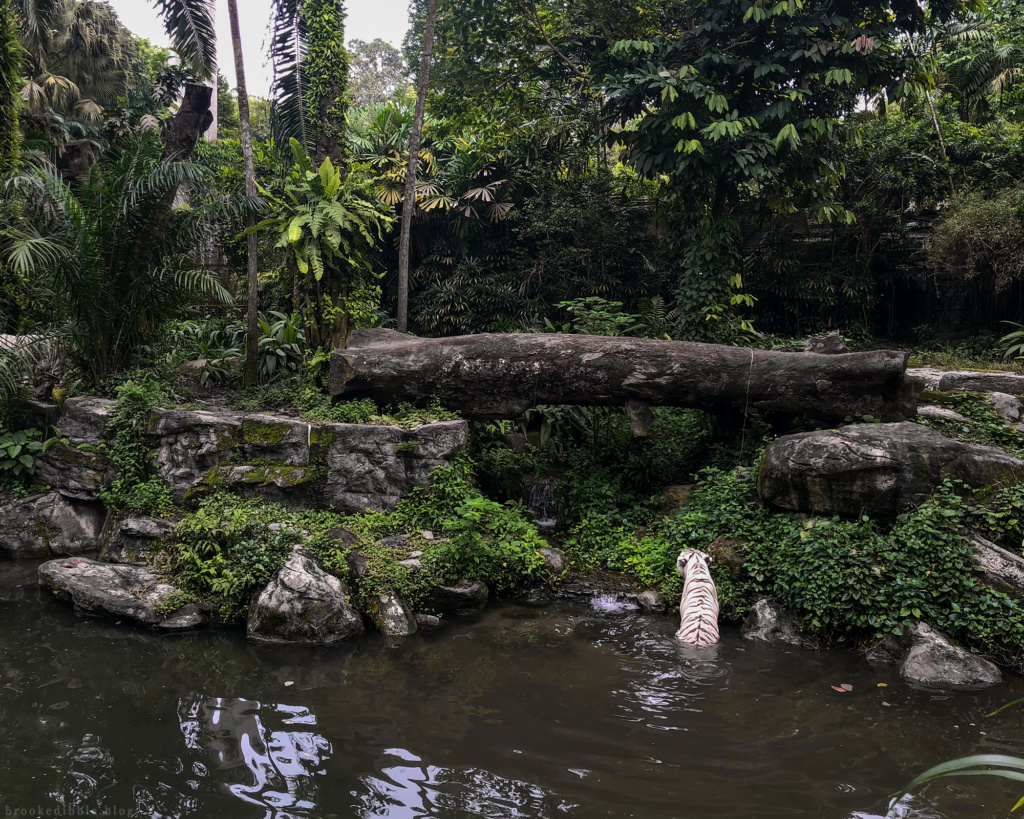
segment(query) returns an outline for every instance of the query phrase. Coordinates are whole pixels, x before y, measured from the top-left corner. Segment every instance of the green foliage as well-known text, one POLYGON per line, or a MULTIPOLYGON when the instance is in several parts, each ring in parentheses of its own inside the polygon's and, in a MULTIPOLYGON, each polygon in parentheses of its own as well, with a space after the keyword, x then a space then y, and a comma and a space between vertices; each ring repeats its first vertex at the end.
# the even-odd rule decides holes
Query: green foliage
POLYGON ((145 435, 151 410, 169 402, 167 387, 147 374, 137 380, 130 380, 117 388, 117 409, 114 419, 109 423, 105 434, 110 440, 109 449, 111 461, 117 472, 117 477, 109 488, 101 491, 101 498, 110 509, 144 515, 168 515, 173 507, 169 490, 161 477, 152 471, 145 435))
POLYGON ((360 554, 367 564, 368 574, 355 589, 364 611, 369 609, 377 595, 397 592, 418 610, 428 609, 430 586, 468 578, 483 581, 497 594, 520 588, 533 579, 544 562, 537 550, 546 545, 520 505, 503 505, 483 498, 474 486, 472 464, 463 456, 452 466, 434 471, 431 490, 415 490, 391 513, 344 517, 328 512, 293 512, 259 500, 243 501, 225 492, 210 496, 180 522, 165 568, 187 594, 216 603, 226 620, 240 616, 254 593, 281 566, 302 532, 309 532, 308 548, 331 571, 346 578, 348 548, 327 536, 329 530, 345 527, 356 535, 360 554), (410 533, 410 549, 398 550, 376 541, 389 535, 410 533), (413 571, 399 563, 413 547, 423 552, 421 571, 413 571), (438 536, 431 542, 419 536, 426 529, 438 536))
MULTIPOLYGON (((851 521, 771 513, 756 502, 754 470, 740 468, 729 472, 705 470, 700 484, 680 514, 641 533, 607 524, 601 517, 588 517, 576 529, 566 548, 576 561, 625 570, 673 595, 681 588, 673 563, 682 548, 705 548, 721 535, 741 541, 745 560, 740 578, 734 582, 719 566, 715 569, 716 582, 723 583, 723 610, 737 617, 757 597, 770 596, 792 609, 828 640, 846 641, 898 633, 921 619, 1005 663, 1019 668, 1023 661, 1024 615, 1017 601, 983 586, 974 571, 973 547, 961 533, 969 521, 990 518, 996 527, 1017 530, 1018 518, 1004 518, 1008 495, 1004 493, 991 510, 969 506, 948 484, 914 511, 904 514, 888 528, 867 519, 851 521)), ((1019 504, 1019 493, 1014 493, 1012 503, 1019 504)))
POLYGON ((168 568, 183 591, 216 604, 224 620, 235 619, 244 613, 252 597, 284 563, 300 536, 294 527, 282 526, 276 532, 270 529, 269 524, 287 521, 290 516, 284 509, 258 500, 243 502, 231 495, 217 494, 203 501, 197 511, 185 517, 178 525, 168 568))
POLYGON ((49 334, 64 338, 73 364, 96 385, 104 382, 112 375, 135 364, 142 348, 159 332, 164 322, 186 313, 194 301, 212 297, 230 303, 231 298, 214 275, 196 266, 191 254, 206 238, 208 211, 226 205, 225 200, 197 202, 196 207, 171 210, 171 202, 180 185, 203 180, 201 168, 189 162, 168 162, 162 158, 163 147, 156 135, 148 132, 126 141, 91 169, 87 179, 74 186, 64 183, 55 169, 41 170, 15 180, 8 192, 25 197, 16 233, 5 249, 12 268, 32 277, 34 297, 47 305, 49 334))
POLYGON ((955 411, 966 417, 966 422, 931 418, 919 418, 918 422, 951 437, 961 440, 1002 447, 1017 457, 1024 457, 1024 439, 1018 431, 1004 422, 997 413, 986 393, 953 393, 925 392, 920 399, 955 411))
POLYGON ((293 139, 291 145, 295 163, 282 195, 271 199, 273 215, 259 224, 254 230, 271 230, 279 236, 277 247, 286 250, 289 267, 299 278, 306 305, 304 316, 309 328, 309 339, 313 346, 327 352, 346 346, 349 332, 359 326, 366 326, 372 319, 379 295, 372 264, 372 253, 392 221, 374 199, 369 182, 358 167, 344 177, 328 157, 316 170, 299 142, 293 139))
POLYGON ((8 491, 21 489, 34 473, 36 456, 46 451, 57 439, 43 440, 42 431, 33 428, 9 431, 0 426, 0 488, 8 491))
MULTIPOLYGON (((897 794, 893 797, 892 804, 895 804, 905 796, 917 790, 927 783, 940 779, 958 776, 993 776, 1017 782, 1024 782, 1024 759, 1002 754, 978 754, 949 761, 935 766, 916 777, 897 794)), ((1024 806, 1024 797, 1010 809, 1015 811, 1024 806)))
POLYGON ((20 66, 24 56, 18 39, 13 9, 12 0, 0 0, 0 175, 12 172, 20 154, 20 139, 18 119, 20 81, 21 73, 20 66))
POLYGON ((991 198, 978 194, 969 194, 955 200, 941 216, 929 241, 928 251, 932 264, 940 269, 949 270, 973 286, 1004 292, 1024 275, 1024 189, 1010 188, 991 198))

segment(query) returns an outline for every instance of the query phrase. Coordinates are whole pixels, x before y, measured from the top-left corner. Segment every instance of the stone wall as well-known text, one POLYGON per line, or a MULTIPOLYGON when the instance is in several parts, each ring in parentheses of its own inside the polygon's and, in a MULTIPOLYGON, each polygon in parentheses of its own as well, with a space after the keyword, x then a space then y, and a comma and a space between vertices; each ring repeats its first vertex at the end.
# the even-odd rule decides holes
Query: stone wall
MULTIPOLYGON (((468 423, 460 421, 440 422, 409 429, 385 425, 313 424, 285 416, 240 412, 213 406, 200 409, 157 409, 149 415, 147 434, 153 467, 166 481, 176 504, 191 506, 216 489, 229 489, 245 497, 263 498, 293 508, 312 508, 351 513, 392 510, 413 488, 429 486, 431 471, 450 462, 468 443, 468 423)), ((64 439, 37 458, 35 481, 53 491, 20 499, 0 497, 0 555, 19 557, 66 556, 99 550, 109 538, 104 532, 107 514, 99 495, 117 476, 102 436, 115 411, 115 401, 95 398, 70 398, 56 424, 64 439)))

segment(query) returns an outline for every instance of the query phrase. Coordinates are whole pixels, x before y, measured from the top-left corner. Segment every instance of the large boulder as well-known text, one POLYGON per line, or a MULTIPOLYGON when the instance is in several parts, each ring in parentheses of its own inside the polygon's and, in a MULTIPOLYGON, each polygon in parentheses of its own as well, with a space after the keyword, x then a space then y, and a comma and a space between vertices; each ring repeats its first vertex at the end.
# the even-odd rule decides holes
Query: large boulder
POLYGON ((39 566, 39 582, 42 588, 59 599, 72 603, 78 612, 129 621, 148 627, 169 630, 189 629, 204 624, 207 620, 207 609, 195 603, 188 603, 172 611, 175 597, 180 594, 180 590, 143 567, 111 564, 76 557, 49 561, 39 566))
POLYGON ((0 532, 0 553, 15 558, 33 558, 63 555, 74 555, 99 550, 106 516, 105 510, 101 504, 76 501, 51 492, 15 500, 8 500, 0 506, 0 518, 3 522, 0 532))
POLYGON ((985 688, 999 683, 1002 678, 999 668, 989 661, 977 656, 962 648, 952 645, 947 637, 924 623, 918 623, 909 634, 910 646, 899 669, 901 677, 913 684, 928 688, 951 689, 967 688, 972 689, 985 688))
POLYGON ((989 400, 998 416, 1006 423, 1012 425, 1017 425, 1021 418, 1021 401, 1017 396, 1005 393, 998 392, 994 392, 989 395, 989 400))
POLYGON ((763 501, 777 509, 854 518, 864 515, 888 519, 919 504, 947 478, 977 489, 1006 486, 1024 481, 1024 463, 998 448, 961 442, 912 422, 881 424, 860 424, 781 437, 767 447, 759 470, 758 491, 763 501))
POLYGON ((64 403, 61 416, 56 425, 62 437, 70 439, 74 444, 97 444, 103 437, 107 424, 112 421, 116 412, 116 401, 88 396, 67 399, 64 403))
POLYGON ((156 440, 155 464, 171 490, 175 503, 182 503, 190 489, 218 468, 222 463, 231 460, 237 452, 242 424, 238 414, 227 411, 161 410, 152 411, 149 420, 149 432, 156 440))
POLYGON ((104 452, 88 444, 75 445, 58 442, 36 456, 35 469, 33 480, 38 484, 51 487, 67 497, 79 500, 97 500, 102 489, 114 479, 114 470, 110 460, 104 452))
POLYGON ((174 537, 176 527, 173 522, 149 517, 132 517, 118 521, 108 541, 103 547, 100 556, 101 562, 146 566, 148 557, 155 552, 160 550, 165 543, 174 537))
POLYGON ((743 623, 741 633, 743 638, 750 641, 776 645, 804 646, 810 643, 802 634, 802 623, 798 617, 775 601, 767 599, 761 599, 754 604, 743 623))
POLYGON ((261 643, 295 643, 326 645, 348 640, 362 635, 366 629, 361 616, 348 602, 346 589, 340 580, 326 571, 320 563, 301 546, 296 546, 286 562, 250 606, 246 632, 250 640, 261 643))

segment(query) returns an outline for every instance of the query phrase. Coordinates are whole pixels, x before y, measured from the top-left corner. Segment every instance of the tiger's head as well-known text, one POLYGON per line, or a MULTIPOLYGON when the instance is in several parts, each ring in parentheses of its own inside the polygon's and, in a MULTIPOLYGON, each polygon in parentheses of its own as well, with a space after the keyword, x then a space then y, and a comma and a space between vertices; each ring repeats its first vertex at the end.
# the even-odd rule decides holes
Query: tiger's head
POLYGON ((690 567, 696 562, 702 562, 706 564, 713 562, 713 558, 708 554, 702 551, 694 549, 684 549, 679 555, 676 562, 676 570, 681 576, 685 578, 690 567))

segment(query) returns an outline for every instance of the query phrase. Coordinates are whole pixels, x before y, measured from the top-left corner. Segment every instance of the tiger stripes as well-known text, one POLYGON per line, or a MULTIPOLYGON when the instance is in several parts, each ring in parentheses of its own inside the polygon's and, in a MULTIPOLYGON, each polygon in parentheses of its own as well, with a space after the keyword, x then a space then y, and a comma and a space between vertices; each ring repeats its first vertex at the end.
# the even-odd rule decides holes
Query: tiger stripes
POLYGON ((676 569, 685 580, 680 605, 681 625, 675 636, 678 640, 696 646, 707 646, 719 642, 719 631, 718 624, 719 606, 716 587, 709 569, 709 557, 706 553, 692 549, 684 549, 677 558, 676 569))

